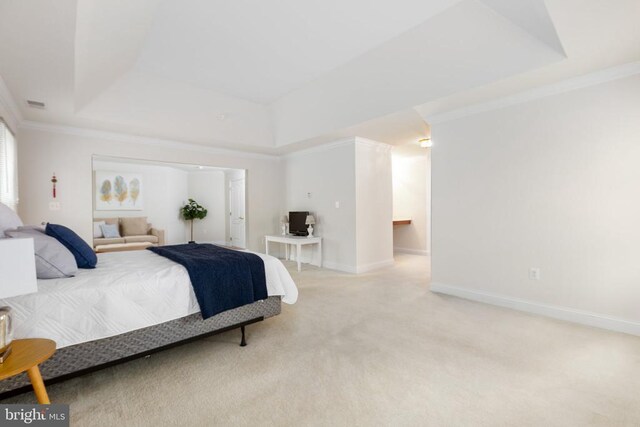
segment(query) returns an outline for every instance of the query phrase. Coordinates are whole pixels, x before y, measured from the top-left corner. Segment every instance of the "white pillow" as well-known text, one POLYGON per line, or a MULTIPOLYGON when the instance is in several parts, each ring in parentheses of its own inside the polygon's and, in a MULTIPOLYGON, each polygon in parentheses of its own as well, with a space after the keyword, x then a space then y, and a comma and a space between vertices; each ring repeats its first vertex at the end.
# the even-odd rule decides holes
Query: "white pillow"
POLYGON ((34 243, 37 279, 49 279, 56 278, 71 277, 75 275, 78 269, 76 261, 74 256, 64 245, 54 238, 45 234, 42 230, 35 227, 21 227, 21 230, 7 230, 7 236, 15 238, 34 238, 34 243))
POLYGON ((101 226, 106 224, 106 222, 104 221, 94 221, 93 224, 93 237, 96 238, 100 238, 104 237, 101 227, 101 226))
POLYGON ((1 203, 0 204, 0 238, 5 238, 5 231, 15 229, 23 225, 23 223, 17 213, 7 206, 1 203))

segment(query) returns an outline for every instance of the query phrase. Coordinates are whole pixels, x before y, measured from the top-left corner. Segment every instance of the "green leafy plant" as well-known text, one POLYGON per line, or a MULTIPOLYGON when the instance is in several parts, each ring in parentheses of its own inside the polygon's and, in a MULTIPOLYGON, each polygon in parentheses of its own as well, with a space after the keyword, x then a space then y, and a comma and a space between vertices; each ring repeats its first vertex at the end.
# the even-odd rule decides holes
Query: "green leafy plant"
POLYGON ((180 209, 181 216, 185 220, 190 221, 191 239, 192 243, 194 241, 193 234, 193 223, 195 219, 204 219, 207 215, 208 211, 204 207, 200 205, 193 199, 189 199, 187 204, 180 209))

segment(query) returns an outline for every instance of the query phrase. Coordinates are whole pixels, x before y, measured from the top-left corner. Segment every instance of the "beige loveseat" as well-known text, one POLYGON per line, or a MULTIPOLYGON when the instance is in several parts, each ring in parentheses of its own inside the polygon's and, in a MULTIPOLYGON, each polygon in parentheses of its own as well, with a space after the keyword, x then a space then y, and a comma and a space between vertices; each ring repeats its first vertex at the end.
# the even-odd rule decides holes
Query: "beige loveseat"
POLYGON ((165 244, 164 230, 153 228, 147 221, 147 217, 120 217, 116 218, 95 218, 94 223, 103 221, 107 224, 114 224, 118 225, 119 233, 121 237, 117 238, 94 237, 93 242, 94 251, 98 253, 122 251, 139 250, 144 249, 150 246, 161 246, 165 244))

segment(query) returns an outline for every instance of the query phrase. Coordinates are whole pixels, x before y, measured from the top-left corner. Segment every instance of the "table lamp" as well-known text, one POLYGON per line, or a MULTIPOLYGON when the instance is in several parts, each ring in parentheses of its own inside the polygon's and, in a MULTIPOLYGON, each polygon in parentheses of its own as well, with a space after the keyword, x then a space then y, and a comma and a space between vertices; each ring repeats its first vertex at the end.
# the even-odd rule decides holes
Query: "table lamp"
MULTIPOLYGON (((11 238, 2 238, 0 242, 0 299, 37 292, 37 283, 34 244, 33 239, 11 238)), ((11 344, 13 337, 13 328, 10 307, 0 307, 0 363, 4 362, 11 352, 11 344)))
POLYGON ((281 226, 282 236, 285 236, 287 233, 287 227, 289 223, 289 220, 287 216, 285 215, 283 215, 281 219, 281 226))
POLYGON ((313 225, 315 225, 315 220, 313 215, 307 215, 305 223, 308 227, 307 229, 308 233, 307 237, 310 238, 314 237, 313 236, 313 225))

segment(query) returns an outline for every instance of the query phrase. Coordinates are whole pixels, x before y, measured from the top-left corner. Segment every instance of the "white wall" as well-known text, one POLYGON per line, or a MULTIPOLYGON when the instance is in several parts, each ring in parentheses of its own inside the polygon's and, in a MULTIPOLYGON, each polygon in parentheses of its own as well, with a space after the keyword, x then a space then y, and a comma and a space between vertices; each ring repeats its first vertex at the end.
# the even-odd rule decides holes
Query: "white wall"
MULTIPOLYGON (((357 273, 392 264, 392 199, 390 146, 360 138, 352 138, 287 156, 285 164, 286 202, 283 214, 292 211, 310 211, 315 217, 314 235, 323 237, 323 265, 328 268, 357 273)), ((302 258, 306 262, 312 259, 311 248, 305 248, 302 258)))
MULTIPOLYGON (((188 174, 188 198, 191 198, 207 209, 207 216, 202 220, 195 220, 194 225, 194 239, 198 242, 207 242, 226 243, 225 233, 226 229, 225 225, 227 220, 225 175, 224 171, 195 171, 188 174)), ((187 226, 187 234, 190 230, 187 226)))
POLYGON ((640 334, 640 83, 638 75, 439 124, 433 125, 433 246, 432 261, 433 289, 558 317, 640 334), (540 267, 540 281, 529 280, 529 267, 540 267))
MULTIPOLYGON (((330 145, 321 149, 304 151, 287 156, 285 163, 286 202, 281 214, 286 214, 290 211, 308 211, 314 214, 316 221, 313 234, 323 237, 323 265, 329 268, 347 271, 355 271, 357 266, 355 217, 356 213, 355 172, 355 150, 353 141, 330 145), (339 202, 339 208, 336 208, 335 202, 339 202)), ((310 248, 304 248, 303 261, 310 261, 310 248)), ((279 232, 279 227, 273 231, 279 232)))
POLYGON ((430 149, 422 148, 416 145, 395 146, 392 153, 393 199, 393 217, 399 219, 411 219, 411 224, 394 226, 393 235, 394 251, 425 255, 429 254, 429 247, 430 187, 430 149))
POLYGON ((19 211, 25 223, 36 224, 45 221, 65 224, 73 228, 87 241, 92 241, 92 172, 91 159, 93 155, 98 155, 244 169, 248 169, 247 188, 248 199, 247 212, 247 241, 249 249, 264 251, 263 236, 278 230, 278 218, 284 198, 282 186, 282 171, 280 159, 268 156, 234 153, 222 150, 196 150, 168 144, 135 143, 124 137, 115 137, 110 134, 102 137, 100 133, 77 131, 55 128, 41 130, 27 127, 19 130, 19 156, 20 202, 19 211), (61 211, 49 211, 49 205, 51 188, 50 177, 55 170, 59 180, 58 188, 61 211))
POLYGON ((393 264, 393 211, 391 145, 389 145, 367 140, 360 138, 356 138, 356 220, 357 272, 364 272, 393 264))
MULTIPOLYGON (((134 211, 110 210, 93 211, 93 218, 128 217, 145 217, 154 227, 165 231, 166 244, 186 243, 184 231, 184 222, 180 219, 179 210, 187 200, 187 192, 188 179, 187 172, 167 166, 136 164, 125 162, 93 160, 93 171, 131 172, 140 174, 142 178, 143 202, 143 209, 134 211)), ((95 209, 95 199, 92 199, 94 203, 95 209)))

